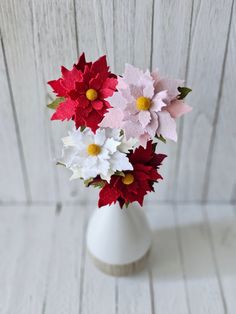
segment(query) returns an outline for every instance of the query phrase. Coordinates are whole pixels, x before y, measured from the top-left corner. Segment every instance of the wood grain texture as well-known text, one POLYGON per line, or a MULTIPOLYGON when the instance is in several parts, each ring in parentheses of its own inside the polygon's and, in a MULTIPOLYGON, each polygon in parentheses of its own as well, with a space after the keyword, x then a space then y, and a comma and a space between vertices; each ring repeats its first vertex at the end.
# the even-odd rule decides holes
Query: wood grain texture
POLYGON ((134 276, 125 278, 118 278, 117 282, 118 298, 118 314, 122 314, 127 312, 127 309, 129 309, 129 314, 141 314, 145 313, 150 314, 152 313, 150 289, 149 277, 147 269, 134 276))
POLYGON ((49 257, 52 235, 52 228, 54 217, 54 209, 47 207, 39 207, 37 206, 33 208, 28 207, 8 207, 0 209, 1 224, 0 228, 1 232, 1 242, 0 246, 1 256, 0 268, 1 276, 0 290, 1 306, 1 313, 23 314, 31 314, 29 313, 41 314, 44 306, 44 299, 46 292, 46 281, 48 269, 49 257))
POLYGON ((180 205, 176 208, 176 212, 182 252, 183 256, 183 264, 186 282, 188 299, 189 301, 190 313, 195 314, 203 314, 207 313, 218 314, 224 313, 224 308, 219 284, 215 267, 215 261, 211 251, 211 243, 209 236, 208 226, 206 223, 200 206, 186 205, 180 205))
POLYGON ((82 264, 83 244, 82 246, 84 234, 83 232, 84 218, 84 210, 75 206, 64 206, 57 212, 53 232, 53 246, 50 255, 50 259, 48 265, 47 289, 44 301, 44 314, 59 313, 69 313, 74 314, 79 313, 81 298, 80 300, 81 279, 83 266, 82 264))
POLYGON ((219 210, 216 206, 208 205, 206 208, 208 220, 210 227, 213 240, 214 252, 215 256, 220 279, 222 284, 222 289, 225 302, 225 312, 229 314, 235 313, 236 305, 235 293, 236 289, 236 258, 235 254, 236 250, 236 214, 235 207, 229 205, 224 207, 224 210, 219 210))
POLYGON ((39 77, 37 71, 35 55, 35 43, 33 35, 34 31, 34 23, 32 13, 32 2, 27 0, 20 1, 1 1, 0 8, 0 25, 6 56, 13 95, 15 103, 15 107, 19 124, 21 135, 26 167, 29 179, 31 199, 35 201, 50 201, 55 200, 55 192, 53 170, 50 154, 49 145, 49 138, 46 125, 46 113, 44 96, 39 87, 39 77))
POLYGON ((178 175, 176 200, 202 200, 204 193, 204 181, 207 168, 207 158, 209 151, 211 136, 213 130, 215 111, 217 108, 217 100, 219 96, 219 91, 226 49, 231 9, 231 1, 220 0, 214 1, 214 5, 211 1, 194 1, 193 17, 192 21, 189 64, 189 69, 187 75, 187 81, 194 91, 189 98, 189 102, 193 107, 193 112, 184 119, 183 137, 178 175))
MULTIPOLYGON (((192 1, 174 1, 156 0, 155 3, 153 15, 153 47, 151 65, 152 70, 158 68, 162 76, 173 78, 178 78, 186 80, 186 75, 188 56, 189 39, 192 7, 192 1)), ((160 143, 158 146, 158 151, 164 153, 168 156, 164 161, 160 171, 165 180, 157 185, 157 193, 150 195, 150 199, 155 200, 172 200, 175 198, 177 169, 179 161, 178 158, 179 151, 181 148, 181 127, 182 119, 178 123, 179 141, 176 143, 172 141, 167 141, 167 144, 160 143)))
POLYGON ((157 186, 157 193, 150 194, 150 201, 228 201, 232 202, 236 201, 235 160, 236 155, 234 90, 235 78, 235 35, 236 31, 235 14, 235 6, 232 0, 203 1, 199 0, 184 1, 145 0, 116 1, 102 0, 37 1, 33 0, 1 0, 0 5, 0 26, 5 58, 0 50, 0 84, 1 98, 0 115, 4 117, 0 129, 2 144, 0 160, 0 202, 21 201, 65 202, 84 201, 89 197, 96 199, 97 192, 85 191, 80 181, 69 182, 70 172, 63 168, 55 168, 55 158, 61 154, 60 138, 66 134, 69 127, 67 123, 49 122, 50 111, 44 106, 53 97, 50 89, 46 85, 46 81, 59 77, 61 64, 70 68, 81 52, 85 51, 88 59, 93 60, 106 53, 111 69, 120 75, 123 71, 125 63, 129 62, 144 69, 157 67, 164 75, 186 79, 193 92, 188 99, 188 103, 194 107, 193 112, 178 122, 179 143, 160 144, 158 150, 169 155, 160 171, 165 180, 157 186))
POLYGON ((179 249, 174 216, 173 211, 171 206, 165 205, 167 206, 158 206, 158 208, 153 206, 148 213, 148 217, 154 233, 153 236, 153 244, 151 253, 150 264, 152 277, 153 295, 154 299, 153 302, 156 313, 163 314, 170 314, 174 313, 179 314, 185 314, 189 313, 185 286, 183 270, 181 262, 181 253, 179 249))
POLYGON ((235 264, 236 260, 236 212, 234 207, 230 205, 209 205, 205 206, 187 205, 174 209, 167 205, 147 208, 147 214, 153 229, 153 246, 148 270, 126 278, 116 278, 105 275, 97 270, 92 264, 86 253, 84 245, 84 234, 89 206, 65 206, 61 208, 34 205, 29 207, 7 206, 0 206, 0 314, 8 314, 77 313, 95 314, 100 313, 107 314, 130 313, 164 314, 173 313, 179 314, 200 313, 234 314, 236 306, 235 296, 236 282, 235 264))
POLYGON ((7 74, 7 70, 3 52, 4 46, 0 35, 0 83, 1 105, 1 110, 0 137, 1 146, 0 161, 0 175, 1 179, 0 202, 23 201, 27 200, 26 186, 24 184, 24 177, 21 157, 20 152, 21 139, 19 139, 20 134, 17 135, 18 130, 16 127, 17 122, 14 118, 13 110, 15 110, 13 101, 11 98, 11 92, 9 84, 9 79, 7 74))
POLYGON ((234 2, 234 5, 227 52, 226 57, 226 63, 222 80, 222 90, 219 96, 219 108, 215 123, 215 131, 212 138, 213 144, 212 153, 209 160, 209 176, 206 180, 207 193, 206 194, 206 200, 213 201, 227 201, 236 202, 236 143, 236 111, 235 100, 233 96, 235 87, 236 77, 236 6, 234 2), (219 169, 220 173, 220 179, 217 173, 216 169, 219 169))
POLYGON ((120 1, 114 1, 115 22, 114 31, 115 62, 115 68, 118 74, 123 74, 125 63, 130 63, 142 67, 145 71, 150 65, 151 46, 152 26, 152 0, 142 1, 143 0, 133 1, 135 0, 127 1, 124 0, 120 1))
MULTIPOLYGON (((61 156, 62 145, 61 138, 67 136, 68 130, 73 128, 73 123, 57 121, 49 121, 53 111, 46 108, 46 104, 56 97, 51 88, 46 84, 48 80, 56 79, 61 75, 60 70, 61 64, 70 69, 77 60, 78 55, 76 37, 76 28, 74 12, 74 5, 73 1, 44 1, 33 1, 33 16, 35 28, 34 36, 37 72, 40 80, 39 84, 40 92, 44 99, 43 107, 46 112, 46 120, 48 131, 48 136, 50 140, 51 156, 52 161, 61 156)), ((72 173, 63 167, 56 167, 55 161, 50 164, 55 174, 55 180, 54 182, 57 194, 57 201, 72 201, 79 198, 82 202, 83 196, 83 183, 79 181, 68 181, 72 173)))

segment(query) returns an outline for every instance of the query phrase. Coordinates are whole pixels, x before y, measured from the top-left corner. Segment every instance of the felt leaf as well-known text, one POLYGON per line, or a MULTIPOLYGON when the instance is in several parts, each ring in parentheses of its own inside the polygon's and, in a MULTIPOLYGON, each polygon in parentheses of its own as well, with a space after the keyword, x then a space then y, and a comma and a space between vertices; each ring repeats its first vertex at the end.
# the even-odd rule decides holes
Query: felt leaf
POLYGON ((96 188, 103 188, 105 184, 104 181, 102 181, 93 183, 91 184, 96 188))
POLYGON ((93 180, 93 178, 88 178, 90 179, 84 180, 84 185, 87 187, 90 185, 93 180))
POLYGON ((120 176, 124 177, 125 175, 123 171, 116 171, 114 174, 114 175, 119 176, 120 176))
POLYGON ((178 99, 183 99, 193 90, 187 87, 178 87, 178 91, 181 93, 178 95, 178 99))
POLYGON ((166 139, 160 134, 161 135, 157 135, 157 139, 166 144, 166 139))
POLYGON ((61 103, 66 100, 65 99, 64 97, 59 97, 55 99, 55 100, 46 106, 50 109, 56 110, 60 103, 61 103))
POLYGON ((67 166, 61 162, 58 161, 57 160, 56 165, 65 166, 63 167, 67 166))

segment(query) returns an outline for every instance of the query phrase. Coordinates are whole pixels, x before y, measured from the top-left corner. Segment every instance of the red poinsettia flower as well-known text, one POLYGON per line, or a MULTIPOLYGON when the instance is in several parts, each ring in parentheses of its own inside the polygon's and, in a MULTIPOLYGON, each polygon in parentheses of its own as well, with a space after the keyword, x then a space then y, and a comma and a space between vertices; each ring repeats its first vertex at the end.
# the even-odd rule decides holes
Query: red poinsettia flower
POLYGON ((98 206, 101 207, 112 203, 118 201, 122 209, 124 204, 128 204, 136 201, 142 206, 144 197, 147 193, 154 190, 153 186, 155 182, 162 178, 158 171, 159 167, 166 155, 162 154, 156 154, 154 151, 153 146, 151 141, 148 141, 146 149, 141 146, 134 151, 129 153, 129 160, 133 166, 133 170, 124 172, 125 176, 121 176, 113 175, 111 178, 110 183, 103 181, 99 178, 97 178, 91 183, 96 185, 98 182, 103 184, 102 188, 99 195, 99 201, 98 206))
POLYGON ((90 127, 95 132, 104 115, 111 106, 105 99, 113 95, 113 94, 116 89, 117 81, 117 77, 109 71, 109 67, 107 65, 106 56, 103 56, 93 63, 91 62, 86 62, 84 52, 79 58, 78 63, 73 66, 72 70, 69 70, 64 67, 61 68, 62 77, 57 80, 49 81, 48 83, 53 89, 57 96, 65 98, 65 100, 61 102, 54 113, 51 118, 53 120, 74 120, 76 127, 85 126, 90 127))

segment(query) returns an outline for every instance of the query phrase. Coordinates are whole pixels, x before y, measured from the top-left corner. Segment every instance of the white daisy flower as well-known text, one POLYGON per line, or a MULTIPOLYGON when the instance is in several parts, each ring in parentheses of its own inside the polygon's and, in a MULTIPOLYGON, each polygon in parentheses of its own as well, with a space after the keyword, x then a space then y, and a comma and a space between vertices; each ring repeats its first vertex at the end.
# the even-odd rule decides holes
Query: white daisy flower
POLYGON ((126 141, 120 130, 112 130, 108 128, 104 129, 102 128, 97 130, 95 134, 87 127, 83 132, 76 130, 69 132, 69 136, 62 139, 64 146, 62 160, 59 161, 74 172, 71 179, 81 178, 85 180, 97 177, 95 176, 100 175, 102 179, 109 181, 111 176, 117 171, 132 170, 133 168, 126 155, 130 149, 133 149, 135 144, 134 140, 126 141))

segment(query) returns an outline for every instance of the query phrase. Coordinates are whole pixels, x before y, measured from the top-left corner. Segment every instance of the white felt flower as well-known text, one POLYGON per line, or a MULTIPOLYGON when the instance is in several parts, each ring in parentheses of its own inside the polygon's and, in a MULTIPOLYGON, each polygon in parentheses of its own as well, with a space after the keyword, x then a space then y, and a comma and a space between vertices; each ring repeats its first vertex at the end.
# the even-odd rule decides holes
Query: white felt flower
POLYGON ((133 148, 135 144, 132 139, 128 141, 125 139, 120 130, 103 129, 103 128, 97 130, 95 134, 87 127, 83 132, 76 130, 69 132, 69 136, 62 139, 64 145, 63 156, 60 162, 73 171, 72 179, 81 178, 85 180, 96 177, 96 176, 100 175, 102 179, 109 181, 111 176, 117 171, 132 170, 133 168, 126 155, 129 150, 133 148))

